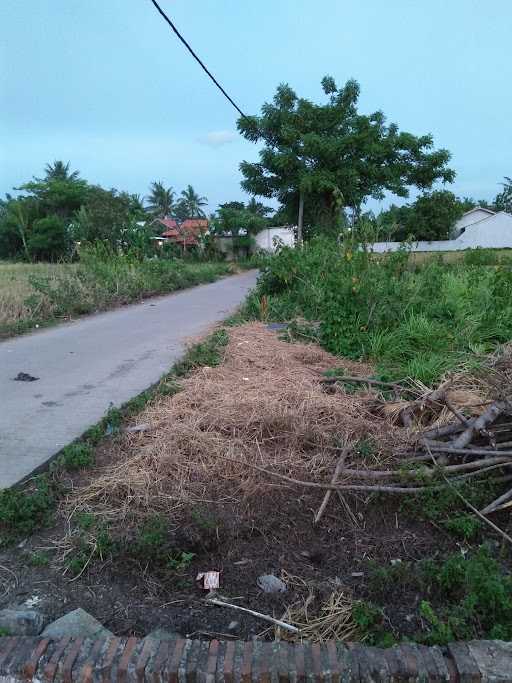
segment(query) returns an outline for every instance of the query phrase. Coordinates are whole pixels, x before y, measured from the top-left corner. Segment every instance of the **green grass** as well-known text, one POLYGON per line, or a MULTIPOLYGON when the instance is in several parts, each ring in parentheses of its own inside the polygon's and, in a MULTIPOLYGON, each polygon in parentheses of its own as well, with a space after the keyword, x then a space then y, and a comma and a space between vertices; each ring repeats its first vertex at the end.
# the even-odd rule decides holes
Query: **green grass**
POLYGON ((128 255, 107 253, 96 249, 82 252, 80 262, 76 264, 16 264, 0 263, 0 338, 24 332, 62 320, 96 312, 199 284, 211 282, 232 272, 232 266, 223 262, 200 262, 160 258, 140 260, 128 255))
MULTIPOLYGON (((256 290, 248 299, 244 311, 246 317, 272 321, 293 320, 299 317, 321 323, 311 330, 310 336, 318 339, 325 348, 334 354, 373 361, 382 380, 412 377, 431 386, 447 371, 460 366, 477 365, 480 355, 490 352, 498 345, 512 339, 512 268, 509 260, 497 266, 488 265, 486 252, 472 251, 459 264, 447 264, 438 259, 419 266, 411 265, 406 250, 381 257, 369 254, 350 243, 340 245, 318 239, 297 250, 286 248, 267 262, 256 290)), ((301 337, 308 335, 306 322, 301 324, 301 337)))

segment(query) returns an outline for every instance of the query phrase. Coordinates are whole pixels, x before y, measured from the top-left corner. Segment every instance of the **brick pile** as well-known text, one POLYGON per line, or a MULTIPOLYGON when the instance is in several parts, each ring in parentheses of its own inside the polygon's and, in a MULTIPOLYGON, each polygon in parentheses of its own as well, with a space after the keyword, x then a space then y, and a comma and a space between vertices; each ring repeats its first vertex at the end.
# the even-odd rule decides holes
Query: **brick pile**
POLYGON ((207 683, 299 683, 309 681, 336 683, 367 681, 435 681, 507 683, 512 680, 512 644, 499 641, 475 641, 451 644, 444 648, 406 644, 387 649, 332 642, 322 645, 306 643, 299 645, 260 641, 246 642, 236 641, 228 642, 179 639, 169 641, 129 638, 107 638, 96 640, 66 638, 58 640, 29 637, 0 637, 0 683, 15 683, 19 681, 106 683, 137 683, 150 682, 191 683, 195 681, 207 683))

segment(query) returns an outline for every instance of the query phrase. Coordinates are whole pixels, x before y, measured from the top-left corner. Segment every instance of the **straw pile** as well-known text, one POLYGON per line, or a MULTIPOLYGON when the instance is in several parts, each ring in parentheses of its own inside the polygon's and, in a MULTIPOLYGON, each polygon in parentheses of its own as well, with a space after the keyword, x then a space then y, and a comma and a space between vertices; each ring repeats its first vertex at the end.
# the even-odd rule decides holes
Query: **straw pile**
POLYGON ((75 490, 68 502, 71 509, 89 509, 121 524, 128 518, 140 518, 153 513, 177 514, 180 509, 198 502, 255 500, 273 487, 284 485, 262 475, 247 463, 300 479, 322 481, 329 480, 344 443, 370 438, 378 445, 378 455, 385 459, 408 439, 403 429, 370 412, 365 391, 350 394, 342 392, 325 393, 321 373, 330 368, 342 368, 347 374, 370 375, 372 370, 368 366, 332 356, 315 345, 287 343, 258 322, 231 329, 223 363, 215 368, 203 367, 181 382, 184 390, 175 396, 158 398, 136 420, 140 423, 149 423, 150 429, 141 434, 128 434, 116 445, 110 462, 93 472, 87 484, 75 490))

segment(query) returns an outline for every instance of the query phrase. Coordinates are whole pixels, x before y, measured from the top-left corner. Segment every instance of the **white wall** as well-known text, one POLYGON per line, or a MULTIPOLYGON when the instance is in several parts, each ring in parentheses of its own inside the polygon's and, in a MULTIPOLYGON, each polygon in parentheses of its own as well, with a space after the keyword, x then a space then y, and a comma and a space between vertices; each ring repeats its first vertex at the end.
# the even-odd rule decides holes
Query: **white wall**
POLYGON ((258 248, 266 251, 273 252, 275 251, 274 238, 276 238, 287 246, 294 246, 295 240, 293 229, 288 227, 271 227, 261 231, 255 235, 255 240, 258 248))
MULTIPOLYGON (((429 242, 425 241, 420 241, 412 244, 412 251, 417 252, 457 251, 472 248, 512 248, 512 215, 504 212, 500 212, 467 226, 465 230, 458 238, 451 240, 441 240, 429 242)), ((375 253, 381 253, 398 250, 402 243, 398 242, 379 242, 370 246, 375 253)))

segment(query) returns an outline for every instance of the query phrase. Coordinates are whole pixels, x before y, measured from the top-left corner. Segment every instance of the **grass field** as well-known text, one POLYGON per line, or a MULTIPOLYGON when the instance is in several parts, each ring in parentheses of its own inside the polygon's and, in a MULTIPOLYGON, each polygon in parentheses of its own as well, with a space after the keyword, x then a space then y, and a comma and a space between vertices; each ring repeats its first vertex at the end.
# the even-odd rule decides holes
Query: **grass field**
POLYGON ((0 262, 0 334, 6 335, 7 331, 30 326, 36 324, 38 320, 42 320, 51 316, 52 306, 48 298, 35 290, 30 281, 31 277, 43 278, 57 281, 65 274, 73 274, 76 270, 76 264, 49 264, 43 263, 33 264, 0 262))
POLYGON ((125 304, 156 295, 163 294, 194 285, 209 282, 233 272, 227 263, 193 262, 160 259, 139 261, 124 255, 112 255, 106 256, 94 253, 83 254, 79 264, 29 264, 0 262, 0 339, 31 330, 36 327, 125 304))

